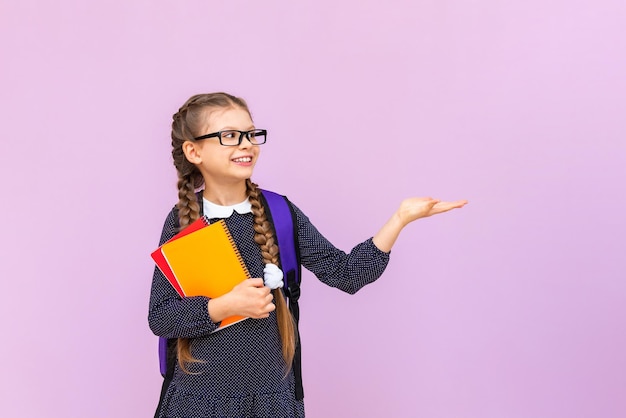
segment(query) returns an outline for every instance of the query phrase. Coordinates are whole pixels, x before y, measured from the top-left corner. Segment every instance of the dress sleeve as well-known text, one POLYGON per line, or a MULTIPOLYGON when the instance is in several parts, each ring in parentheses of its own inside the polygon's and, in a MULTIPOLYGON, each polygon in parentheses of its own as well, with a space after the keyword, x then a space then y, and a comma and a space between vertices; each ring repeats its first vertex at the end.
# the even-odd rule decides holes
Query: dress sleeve
POLYGON ((388 263, 390 254, 382 251, 375 246, 371 238, 357 245, 347 254, 330 243, 315 227, 301 210, 292 204, 296 216, 301 263, 305 268, 315 274, 318 279, 329 286, 337 288, 350 294, 354 294, 364 286, 377 280, 383 273, 388 263))
MULTIPOLYGON (((150 328, 155 335, 170 338, 194 338, 207 335, 219 327, 219 323, 214 323, 208 313, 208 297, 185 297, 181 298, 160 270, 155 265, 151 289, 149 307, 148 320, 150 328)), ((172 210, 165 221, 159 245, 161 245, 173 237, 177 232, 176 211, 172 210)))

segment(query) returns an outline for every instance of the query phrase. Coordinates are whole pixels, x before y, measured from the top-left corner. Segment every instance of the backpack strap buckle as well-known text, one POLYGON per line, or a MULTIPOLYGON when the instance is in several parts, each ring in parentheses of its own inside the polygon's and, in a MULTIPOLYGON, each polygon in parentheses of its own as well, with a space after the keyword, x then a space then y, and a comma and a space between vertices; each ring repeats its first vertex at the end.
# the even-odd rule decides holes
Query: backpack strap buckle
POLYGON ((289 270, 286 275, 286 282, 285 291, 286 295, 290 300, 292 302, 297 302, 300 296, 300 285, 296 279, 296 275, 295 270, 289 270))

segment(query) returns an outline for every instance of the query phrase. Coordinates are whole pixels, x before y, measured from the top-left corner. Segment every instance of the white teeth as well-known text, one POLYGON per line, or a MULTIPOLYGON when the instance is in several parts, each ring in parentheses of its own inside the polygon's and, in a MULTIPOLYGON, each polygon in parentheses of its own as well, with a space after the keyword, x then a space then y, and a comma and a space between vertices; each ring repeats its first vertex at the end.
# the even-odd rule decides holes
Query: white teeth
POLYGON ((250 157, 243 157, 239 158, 233 159, 233 161, 238 162, 251 162, 252 158, 250 157))

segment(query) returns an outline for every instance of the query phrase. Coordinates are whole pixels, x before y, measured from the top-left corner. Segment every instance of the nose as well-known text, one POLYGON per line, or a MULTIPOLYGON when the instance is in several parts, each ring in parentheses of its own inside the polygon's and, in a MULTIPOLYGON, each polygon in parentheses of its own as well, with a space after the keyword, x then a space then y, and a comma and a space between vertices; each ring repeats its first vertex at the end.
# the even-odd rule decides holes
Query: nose
POLYGON ((247 149, 251 147, 252 145, 251 141, 249 139, 247 134, 242 132, 241 134, 239 146, 239 149, 247 149))

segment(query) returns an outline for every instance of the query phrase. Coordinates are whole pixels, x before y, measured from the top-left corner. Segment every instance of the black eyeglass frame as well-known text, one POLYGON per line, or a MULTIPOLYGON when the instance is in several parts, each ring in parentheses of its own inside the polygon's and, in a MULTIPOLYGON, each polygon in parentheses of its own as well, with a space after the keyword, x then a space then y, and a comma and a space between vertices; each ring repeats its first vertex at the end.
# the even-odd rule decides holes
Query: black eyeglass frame
POLYGON ((267 130, 263 129, 255 129, 248 131, 242 131, 229 129, 208 134, 193 138, 196 140, 200 140, 217 137, 221 146, 239 146, 243 140, 244 135, 252 145, 261 145, 267 142, 267 130), (222 143, 222 132, 236 132, 240 133, 237 144, 226 144, 222 143), (260 136, 261 134, 264 138, 264 141, 260 143, 253 143, 250 139, 250 135, 253 133, 260 136))

